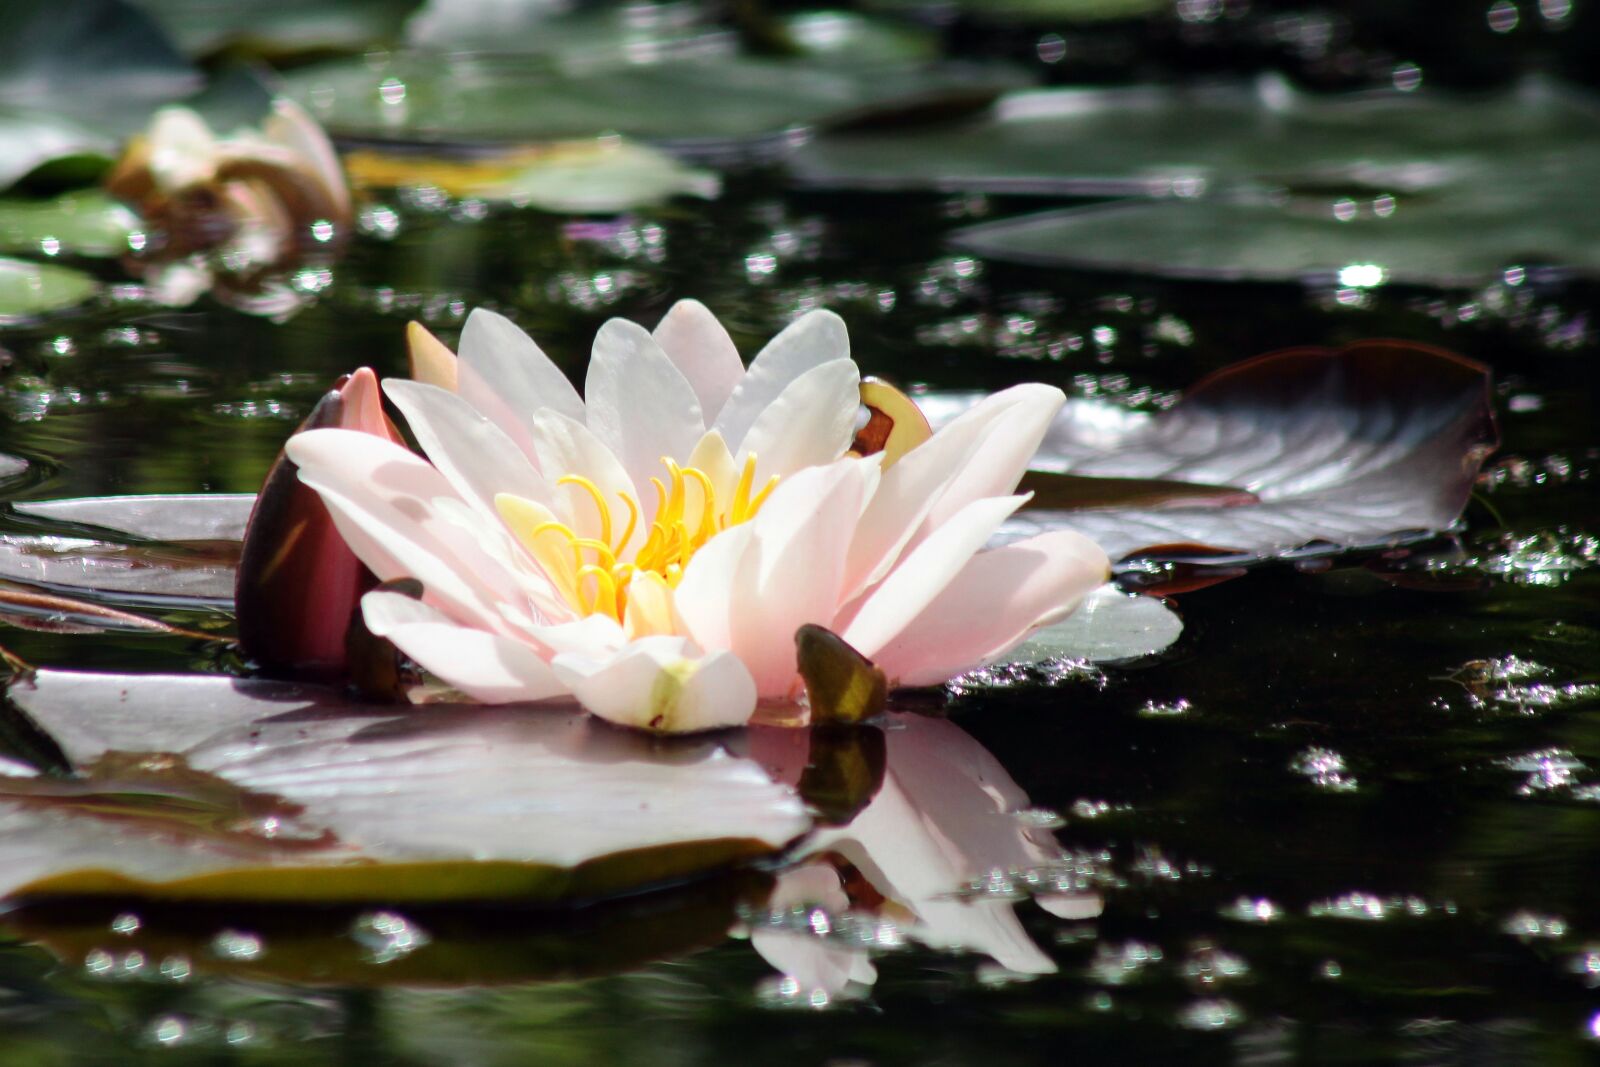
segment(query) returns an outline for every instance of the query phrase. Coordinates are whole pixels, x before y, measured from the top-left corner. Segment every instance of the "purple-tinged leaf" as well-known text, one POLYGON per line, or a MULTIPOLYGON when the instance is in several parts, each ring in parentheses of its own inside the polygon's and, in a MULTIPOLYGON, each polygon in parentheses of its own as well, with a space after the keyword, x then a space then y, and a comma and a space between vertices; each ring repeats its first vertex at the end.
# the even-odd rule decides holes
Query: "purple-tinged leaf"
POLYGON ((10 700, 57 743, 75 769, 102 772, 66 793, 26 777, 0 783, 0 896, 145 895, 167 899, 323 902, 506 899, 545 904, 593 899, 707 874, 783 848, 813 825, 797 793, 715 740, 663 742, 611 727, 577 711, 519 706, 375 706, 350 702, 333 691, 305 685, 214 676, 109 675, 42 671, 9 687, 10 700), (190 797, 205 826, 184 827, 182 798, 190 797), (213 816, 235 806, 244 821, 218 827, 213 816))
MULTIPOLYGON (((1162 507, 1128 507, 1080 493, 1076 509, 1024 511, 1003 533, 1018 537, 1044 529, 1071 528, 1097 540, 1112 558, 1204 558, 1214 565, 1391 545, 1449 529, 1460 517, 1482 463, 1498 444, 1486 367, 1438 349, 1403 341, 1371 340, 1338 349, 1300 348, 1269 354, 1228 367, 1197 384, 1171 409, 1151 416, 1084 400, 1068 404, 1048 434, 1034 464, 1044 470, 1077 476, 1195 483, 1208 489, 1230 486, 1204 507, 1180 500, 1162 507)), ((950 418, 962 401, 920 398, 935 423, 950 418)), ((1112 482, 1108 488, 1124 494, 1127 484, 1112 482)))

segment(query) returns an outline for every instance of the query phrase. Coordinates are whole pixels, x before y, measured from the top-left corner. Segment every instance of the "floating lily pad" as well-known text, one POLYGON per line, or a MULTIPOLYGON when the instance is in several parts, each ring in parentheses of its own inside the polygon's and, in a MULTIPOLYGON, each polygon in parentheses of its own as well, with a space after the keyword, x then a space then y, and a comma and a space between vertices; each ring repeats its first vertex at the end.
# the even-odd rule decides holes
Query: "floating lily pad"
POLYGON ((857 67, 820 62, 721 55, 643 63, 564 64, 555 57, 480 53, 404 53, 378 65, 364 60, 343 60, 290 72, 285 88, 337 137, 382 142, 464 146, 573 140, 610 132, 687 151, 722 154, 764 143, 781 144, 794 130, 932 108, 970 109, 1019 84, 1020 75, 1007 66, 958 64, 899 64, 857 67))
POLYGON ((80 305, 90 299, 99 290, 99 282, 84 272, 57 265, 36 263, 0 257, 0 326, 25 322, 80 305))
POLYGON ((353 705, 332 691, 264 681, 198 676, 124 676, 43 671, 10 687, 10 698, 57 741, 79 774, 72 780, 0 777, 0 897, 143 895, 164 899, 311 902, 382 900, 397 903, 499 898, 538 904, 579 902, 705 875, 781 849, 811 827, 799 795, 714 740, 669 745, 610 727, 574 711, 517 707, 353 705))
POLYGON ((868 6, 875 9, 908 12, 948 13, 952 9, 972 18, 995 23, 1023 23, 1046 22, 1067 24, 1104 22, 1136 18, 1167 11, 1172 8, 1172 0, 869 0, 868 6))
POLYGON ((720 179, 714 173, 689 166, 656 149, 615 138, 602 138, 578 142, 565 142, 468 160, 364 151, 351 152, 344 160, 347 173, 356 184, 378 187, 395 187, 419 184, 433 185, 453 195, 505 202, 561 213, 612 213, 660 203, 679 195, 713 198, 720 192, 720 179))
POLYGON ((1042 213, 964 228, 950 235, 955 246, 986 259, 1079 269, 1223 281, 1291 282, 1364 288, 1390 283, 1448 287, 1478 287, 1498 280, 1514 267, 1536 276, 1575 274, 1600 277, 1600 218, 1586 207, 1600 174, 1600 149, 1541 170, 1539 160, 1528 160, 1515 185, 1478 184, 1439 194, 1339 200, 1258 196, 1214 200, 1128 203, 1042 213))
MULTIPOLYGON (((1153 416, 1090 401, 1071 402, 1049 432, 1034 464, 1049 470, 1089 477, 1158 479, 1236 488, 1228 506, 1180 501, 1168 507, 1094 507, 1024 512, 1008 529, 1017 536, 1044 528, 1072 528, 1096 540, 1112 558, 1204 558, 1215 565, 1397 544, 1449 529, 1458 521, 1483 461, 1498 444, 1486 367, 1439 350, 1399 341, 1367 341, 1341 349, 1292 349, 1236 364, 1200 382, 1174 407, 1153 416)), ((950 405, 932 404, 929 413, 935 420, 949 417, 950 405)))
POLYGON ((10 0, 4 11, 5 31, 0 34, 0 188, 5 188, 43 164, 68 156, 109 158, 120 138, 140 128, 154 108, 192 92, 199 85, 199 74, 149 19, 123 0, 10 0))
POLYGON ((1560 162, 1585 147, 1600 147, 1600 105, 1586 95, 1537 80, 1483 98, 1428 92, 1384 92, 1332 98, 1301 95, 1277 80, 1265 79, 1253 87, 1082 89, 1041 90, 1007 95, 982 117, 955 124, 904 131, 892 139, 864 133, 831 133, 803 147, 789 160, 794 177, 803 184, 847 189, 980 191, 1015 195, 1186 196, 1256 184, 1398 193, 1435 189, 1482 189, 1511 202, 1533 204, 1539 197, 1521 185, 1524 168, 1558 171, 1560 162))
POLYGON ((417 0, 342 0, 338 4, 319 0, 237 0, 223 4, 213 0, 136 0, 137 5, 159 24, 186 54, 203 57, 223 50, 275 57, 330 50, 358 50, 397 38, 405 19, 417 5, 417 0))
POLYGON ((1126 593, 1110 583, 1089 595, 1075 612, 1065 620, 1039 630, 1003 657, 1003 662, 1029 664, 1061 660, 1083 660, 1106 663, 1138 659, 1168 649, 1182 633, 1182 619, 1158 597, 1126 593))
POLYGON ((52 200, 0 199, 0 251, 88 257, 113 256, 128 252, 128 235, 139 228, 139 218, 125 206, 96 191, 83 191, 65 194, 52 200))
POLYGON ((216 494, 86 498, 10 504, 17 515, 41 521, 37 532, 13 520, 0 536, 0 577, 80 595, 94 595, 135 604, 194 603, 223 607, 231 604, 239 545, 255 496, 247 494, 216 494))

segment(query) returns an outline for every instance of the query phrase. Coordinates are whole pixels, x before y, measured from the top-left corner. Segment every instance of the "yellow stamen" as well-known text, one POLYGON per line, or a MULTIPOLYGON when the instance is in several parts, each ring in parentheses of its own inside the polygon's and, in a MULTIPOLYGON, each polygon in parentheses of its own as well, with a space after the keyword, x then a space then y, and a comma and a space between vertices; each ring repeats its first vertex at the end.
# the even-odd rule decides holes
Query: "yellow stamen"
POLYGON ((731 498, 718 501, 717 484, 706 470, 662 457, 668 476, 649 479, 656 492, 656 510, 642 545, 633 553, 627 551, 643 518, 639 501, 627 492, 616 493, 629 514, 619 541, 613 539, 612 509, 596 482, 579 475, 564 475, 555 484, 576 486, 594 503, 599 527, 599 537, 580 536, 571 525, 558 520, 545 506, 504 494, 495 504, 513 534, 562 595, 580 615, 604 614, 635 631, 663 632, 674 623, 668 591, 677 586, 695 554, 720 531, 750 520, 759 512, 781 479, 774 475, 753 495, 758 457, 747 456, 731 498), (638 626, 629 621, 630 586, 638 579, 640 593, 638 626), (690 499, 691 484, 697 489, 695 501, 690 499))
POLYGON ((601 491, 593 481, 581 475, 570 474, 560 477, 557 481, 557 486, 570 485, 577 485, 590 496, 598 513, 601 530, 599 538, 609 546, 611 542, 612 527, 610 510, 601 491))
POLYGON ((627 524, 620 540, 617 544, 617 551, 624 551, 629 543, 637 524, 639 517, 639 509, 638 505, 629 494, 619 491, 617 494, 628 508, 629 515, 627 524))

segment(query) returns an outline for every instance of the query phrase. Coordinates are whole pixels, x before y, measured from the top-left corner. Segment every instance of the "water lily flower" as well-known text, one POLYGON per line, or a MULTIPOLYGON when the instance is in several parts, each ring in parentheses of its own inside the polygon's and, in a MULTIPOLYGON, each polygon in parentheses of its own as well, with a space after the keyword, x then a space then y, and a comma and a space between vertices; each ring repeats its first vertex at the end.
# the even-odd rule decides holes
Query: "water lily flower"
POLYGON ((301 297, 280 282, 284 271, 304 263, 332 260, 342 248, 351 228, 351 197, 343 170, 324 130, 294 102, 279 99, 260 129, 244 129, 220 138, 200 115, 185 106, 170 106, 157 111, 146 131, 131 140, 107 180, 108 192, 133 206, 148 224, 132 249, 130 266, 147 278, 155 298, 170 305, 186 305, 210 288, 223 301, 258 313, 275 314, 297 305, 301 297))
POLYGON ((793 635, 805 623, 827 626, 902 686, 934 685, 1006 651, 1037 627, 1062 617, 1109 574, 1106 554, 1082 535, 1053 532, 987 551, 988 538, 1027 498, 1012 493, 1064 396, 1052 386, 1022 384, 985 399, 893 462, 852 453, 861 384, 843 321, 829 311, 812 311, 783 330, 745 367, 726 331, 703 305, 683 300, 652 331, 616 318, 596 336, 582 397, 538 346, 507 319, 480 309, 465 324, 459 358, 423 337, 422 381, 388 380, 383 389, 404 416, 427 459, 371 434, 330 428, 298 434, 286 448, 303 481, 319 493, 347 543, 380 580, 415 578, 423 597, 376 589, 362 600, 366 624, 450 687, 486 703, 570 698, 613 722, 657 731, 682 732, 745 723, 760 702, 792 703, 800 694, 793 635))

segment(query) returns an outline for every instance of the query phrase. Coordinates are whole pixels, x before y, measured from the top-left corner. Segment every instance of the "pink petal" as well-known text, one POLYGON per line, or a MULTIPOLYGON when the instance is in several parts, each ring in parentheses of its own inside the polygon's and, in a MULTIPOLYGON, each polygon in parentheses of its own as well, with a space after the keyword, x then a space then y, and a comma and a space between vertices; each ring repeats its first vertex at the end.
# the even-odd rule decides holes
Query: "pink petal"
POLYGON ((547 662, 532 648, 516 640, 457 624, 435 609, 397 592, 374 590, 362 602, 365 621, 372 632, 393 642, 401 651, 450 686, 481 702, 502 703, 545 700, 566 695, 567 691, 547 662))
POLYGON ((698 398, 705 422, 710 425, 744 375, 744 367, 736 348, 724 327, 704 305, 694 300, 679 300, 664 316, 653 333, 653 337, 693 388, 698 398))
POLYGON ((949 512, 954 501, 970 502, 973 491, 993 486, 990 496, 1010 494, 1024 472, 1036 446, 1062 402, 1062 393, 1051 386, 1022 385, 988 396, 948 424, 889 468, 862 518, 850 551, 849 571, 850 597, 882 579, 901 554, 928 534, 933 511, 949 512))
POLYGON ((509 630, 496 605, 519 586, 461 527, 440 517, 433 503, 436 498, 457 499, 448 482, 429 464, 397 445, 363 433, 341 430, 314 430, 291 437, 285 451, 298 468, 301 480, 320 494, 344 540, 381 581, 413 576, 424 584, 428 601, 445 609, 455 619, 498 632, 509 630))
POLYGON ((763 697, 782 699, 789 697, 797 679, 793 634, 803 623, 829 624, 838 607, 846 554, 854 522, 880 471, 873 461, 852 459, 800 471, 782 482, 753 521, 754 541, 740 576, 754 585, 729 588, 731 628, 729 647, 746 663, 763 697))
POLYGON ((861 604, 840 636, 864 655, 875 660, 879 651, 915 619, 960 571, 1006 518, 1026 500, 1024 496, 986 498, 974 501, 937 528, 902 560, 861 604))
POLYGON ((926 608, 873 658, 891 679, 910 686, 935 685, 1007 651, 1038 627, 1058 620, 1076 608, 1080 600, 1109 577, 1109 560, 1095 543, 1073 532, 1051 532, 1002 548, 978 553, 926 608))

